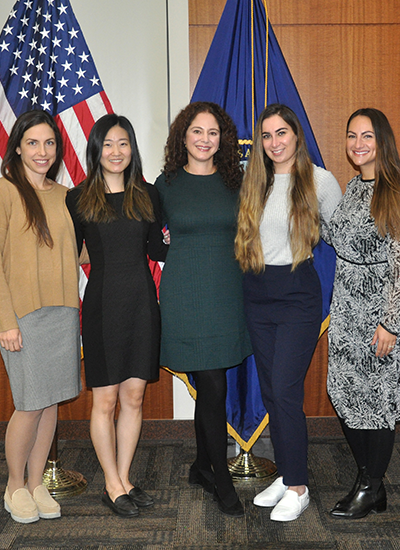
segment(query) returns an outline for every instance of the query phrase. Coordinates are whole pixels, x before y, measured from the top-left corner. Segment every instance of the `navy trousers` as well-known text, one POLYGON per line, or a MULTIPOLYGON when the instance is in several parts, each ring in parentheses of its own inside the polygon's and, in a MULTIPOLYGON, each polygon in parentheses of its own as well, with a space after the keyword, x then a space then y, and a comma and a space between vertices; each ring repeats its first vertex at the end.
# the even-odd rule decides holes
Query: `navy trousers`
POLYGON ((286 486, 308 485, 307 459, 308 443, 306 421, 303 410, 304 392, 304 379, 318 339, 322 316, 322 302, 320 281, 311 261, 304 261, 291 273, 291 265, 281 266, 265 266, 265 271, 258 275, 246 273, 243 281, 245 312, 257 368, 263 401, 269 415, 269 425, 278 473, 283 476, 283 481, 286 486))

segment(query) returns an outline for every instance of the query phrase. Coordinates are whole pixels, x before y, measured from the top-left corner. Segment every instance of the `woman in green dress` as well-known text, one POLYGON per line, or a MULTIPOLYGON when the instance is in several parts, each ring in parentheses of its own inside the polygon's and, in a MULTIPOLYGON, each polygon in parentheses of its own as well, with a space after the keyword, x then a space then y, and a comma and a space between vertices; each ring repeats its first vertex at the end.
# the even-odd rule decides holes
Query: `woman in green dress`
POLYGON ((234 254, 238 194, 243 175, 238 148, 236 128, 228 115, 216 103, 196 102, 183 109, 172 124, 166 147, 164 170, 155 183, 160 195, 164 221, 171 232, 171 243, 162 277, 160 289, 160 301, 162 322, 161 363, 174 371, 190 373, 193 377, 197 393, 195 419, 197 457, 190 470, 189 483, 199 484, 207 491, 213 493, 221 511, 236 518, 243 515, 243 507, 236 493, 227 467, 226 454, 227 437, 226 422, 226 369, 240 364, 252 351, 245 326, 242 292, 242 276, 234 254))

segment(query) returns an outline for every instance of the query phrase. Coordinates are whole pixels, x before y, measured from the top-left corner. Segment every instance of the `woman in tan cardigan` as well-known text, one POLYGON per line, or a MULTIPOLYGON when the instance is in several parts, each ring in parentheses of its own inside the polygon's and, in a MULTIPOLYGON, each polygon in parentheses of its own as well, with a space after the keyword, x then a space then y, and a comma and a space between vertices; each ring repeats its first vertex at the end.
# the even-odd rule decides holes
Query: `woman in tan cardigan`
POLYGON ((31 111, 23 114, 17 119, 11 132, 2 166, 0 184, 0 252, 1 256, 0 283, 0 349, 8 374, 15 407, 6 431, 5 450, 9 476, 4 498, 5 507, 15 521, 28 524, 42 518, 49 519, 61 516, 60 507, 42 484, 42 475, 56 427, 58 402, 75 397, 80 391, 80 358, 77 254, 73 225, 65 205, 65 196, 67 189, 54 181, 62 160, 62 138, 53 118, 44 111, 31 111), (26 467, 28 472, 26 486, 24 478, 26 467))

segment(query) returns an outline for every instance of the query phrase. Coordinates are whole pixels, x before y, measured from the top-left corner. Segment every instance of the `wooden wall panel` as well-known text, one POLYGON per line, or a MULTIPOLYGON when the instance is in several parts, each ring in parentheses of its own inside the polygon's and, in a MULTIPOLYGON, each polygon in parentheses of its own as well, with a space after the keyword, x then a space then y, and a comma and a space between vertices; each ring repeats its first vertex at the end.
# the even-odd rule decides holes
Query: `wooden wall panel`
POLYGON ((191 97, 208 52, 209 47, 215 34, 216 26, 191 26, 189 30, 190 66, 190 95, 191 97))
MULTIPOLYGON (((327 168, 333 172, 344 191, 348 181, 355 173, 345 156, 345 125, 351 113, 361 107, 372 106, 384 111, 393 126, 398 143, 400 143, 400 114, 399 103, 400 71, 400 13, 398 0, 386 0, 382 2, 366 2, 362 0, 267 0, 269 18, 307 112, 327 168)), ((189 0, 189 13, 191 89, 193 91, 225 4, 225 0, 189 0)), ((308 416, 327 416, 335 414, 326 393, 327 353, 328 346, 326 333, 318 344, 306 378, 305 389, 305 411, 308 416)))
POLYGON ((214 27, 217 26, 223 11, 225 4, 225 0, 188 0, 189 10, 189 26, 199 26, 210 25, 214 27))
POLYGON ((1 405, 0 410, 0 421, 8 421, 11 415, 14 410, 9 383, 8 377, 5 369, 1 354, 0 355, 0 401, 1 405))
MULTIPOLYGON (((343 25, 356 23, 362 25, 371 25, 379 23, 384 23, 389 24, 400 23, 400 19, 399 4, 398 0, 389 0, 369 2, 362 0, 309 0, 305 1, 293 0, 267 0, 268 15, 273 26, 280 25, 307 26, 314 25, 326 25, 330 24, 343 25)), ((225 0, 220 3, 225 4, 225 0)))

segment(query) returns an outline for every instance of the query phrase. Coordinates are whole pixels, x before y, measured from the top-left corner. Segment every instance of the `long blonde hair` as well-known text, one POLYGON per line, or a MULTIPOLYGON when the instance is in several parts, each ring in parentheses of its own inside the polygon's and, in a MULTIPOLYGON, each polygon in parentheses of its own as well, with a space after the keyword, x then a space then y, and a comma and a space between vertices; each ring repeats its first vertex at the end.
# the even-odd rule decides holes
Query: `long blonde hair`
POLYGON ((312 164, 308 151, 303 130, 295 113, 287 106, 280 104, 272 104, 262 112, 257 122, 252 150, 240 193, 240 205, 238 219, 238 228, 235 244, 236 257, 243 271, 252 271, 257 274, 265 269, 265 264, 260 235, 260 225, 265 206, 274 184, 274 169, 272 160, 267 156, 263 148, 262 131, 262 124, 264 120, 274 115, 278 115, 290 126, 297 137, 297 146, 295 158, 291 171, 289 224, 291 252, 293 257, 292 270, 312 255, 312 250, 319 240, 319 212, 312 164))

